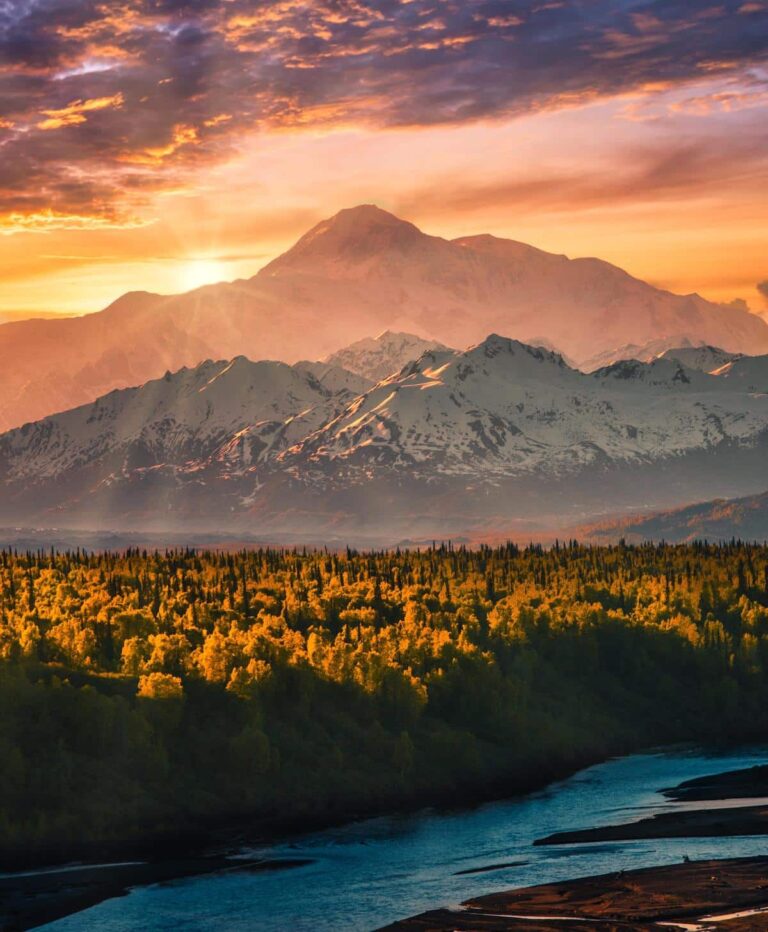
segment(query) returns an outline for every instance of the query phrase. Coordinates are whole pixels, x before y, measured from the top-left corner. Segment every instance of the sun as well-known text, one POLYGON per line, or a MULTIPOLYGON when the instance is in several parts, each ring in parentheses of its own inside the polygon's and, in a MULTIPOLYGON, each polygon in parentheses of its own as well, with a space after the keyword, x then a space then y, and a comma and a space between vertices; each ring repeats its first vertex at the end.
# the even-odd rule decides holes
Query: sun
POLYGON ((204 285, 220 282, 226 279, 226 270, 225 263, 215 259, 200 258, 202 259, 190 259, 181 264, 179 275, 180 284, 184 291, 189 291, 204 285))

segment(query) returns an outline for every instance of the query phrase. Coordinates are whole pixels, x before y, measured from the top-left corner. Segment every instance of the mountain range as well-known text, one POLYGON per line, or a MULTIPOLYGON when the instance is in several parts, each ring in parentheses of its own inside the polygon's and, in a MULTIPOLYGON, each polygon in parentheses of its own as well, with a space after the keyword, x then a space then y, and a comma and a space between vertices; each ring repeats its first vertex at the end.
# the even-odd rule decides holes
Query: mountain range
MULTIPOLYGON (((349 344, 385 330, 412 333, 431 344, 465 347, 496 331, 528 343, 552 345, 576 363, 630 344, 640 346, 665 338, 700 341, 737 353, 768 353, 768 323, 743 309, 716 305, 696 295, 679 296, 644 283, 611 264, 594 258, 570 259, 514 241, 483 235, 449 240, 421 232, 416 226, 372 205, 347 209, 315 226, 292 247, 249 279, 207 286, 180 295, 164 296, 140 291, 128 293, 102 311, 78 317, 16 321, 0 325, 0 431, 92 401, 114 389, 139 385, 165 372, 194 367, 206 359, 274 359, 288 363, 330 356, 349 344)), ((371 365, 372 378, 381 377, 385 367, 371 365)))
MULTIPOLYGON (((335 535, 350 540, 389 542, 406 538, 470 534, 480 529, 512 530, 519 522, 552 528, 614 511, 669 507, 700 497, 744 495, 764 491, 768 428, 768 356, 734 358, 711 374, 688 366, 672 356, 647 362, 623 361, 589 374, 573 369, 557 353, 494 334, 465 351, 432 348, 380 381, 326 362, 252 362, 243 356, 179 370, 137 388, 113 391, 94 402, 0 435, 0 521, 94 528, 219 530, 236 528, 274 535, 335 535)), ((379 358, 367 343, 349 358, 354 367, 379 358)))
POLYGON ((676 543, 697 540, 721 541, 735 538, 748 541, 768 541, 768 491, 757 495, 699 503, 644 516, 633 516, 615 519, 578 529, 580 538, 599 542, 614 541, 624 539, 628 542, 650 540, 676 543))

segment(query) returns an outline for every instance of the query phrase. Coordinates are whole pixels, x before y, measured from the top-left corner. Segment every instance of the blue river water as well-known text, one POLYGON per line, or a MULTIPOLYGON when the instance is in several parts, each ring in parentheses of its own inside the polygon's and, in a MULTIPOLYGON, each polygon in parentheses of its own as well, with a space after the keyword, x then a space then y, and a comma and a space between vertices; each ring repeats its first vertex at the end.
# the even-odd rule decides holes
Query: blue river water
POLYGON ((178 932, 258 930, 262 932, 370 931, 389 922, 440 906, 455 905, 470 897, 504 889, 644 866, 680 862, 685 854, 693 859, 768 854, 768 838, 679 839, 532 847, 532 841, 555 831, 628 821, 676 807, 658 792, 691 778, 768 762, 768 747, 751 747, 725 753, 712 753, 699 749, 669 749, 615 759, 579 772, 571 778, 530 795, 454 812, 432 812, 364 821, 245 851, 271 858, 310 858, 309 865, 265 873, 226 873, 139 888, 80 913, 41 927, 50 932, 157 932, 170 929, 178 932), (457 873, 511 862, 525 862, 478 873, 457 873))

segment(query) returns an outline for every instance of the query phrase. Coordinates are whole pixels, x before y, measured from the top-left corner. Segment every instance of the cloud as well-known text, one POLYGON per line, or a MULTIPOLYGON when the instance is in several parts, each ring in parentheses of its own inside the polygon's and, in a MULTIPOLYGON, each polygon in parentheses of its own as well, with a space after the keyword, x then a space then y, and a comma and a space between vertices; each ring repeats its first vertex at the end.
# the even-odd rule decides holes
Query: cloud
POLYGON ((0 234, 7 235, 22 232, 49 232, 59 230, 99 230, 115 228, 123 229, 130 226, 142 226, 144 222, 137 220, 129 220, 115 216, 68 213, 47 209, 35 211, 9 211, 0 217, 0 234))
POLYGON ((756 289, 764 298, 768 299, 768 278, 756 284, 756 289))
POLYGON ((619 143, 611 154, 611 165, 600 162, 572 164, 566 168, 547 166, 529 166, 481 181, 453 176, 436 178, 427 188, 414 190, 399 199, 395 209, 405 217, 421 211, 434 215, 503 209, 514 215, 527 213, 574 215, 578 212, 644 203, 684 202, 691 198, 717 199, 725 190, 732 197, 741 189, 750 196, 755 189, 768 188, 768 128, 762 132, 722 141, 716 136, 685 142, 661 138, 653 146, 624 148, 619 143))
MULTIPOLYGON (((752 69, 751 83, 764 84, 757 69, 768 53, 768 5, 725 0, 709 5, 696 0, 602 0, 539 3, 528 0, 321 0, 308 4, 300 0, 131 0, 119 5, 90 0, 21 0, 0 5, 0 218, 27 214, 30 226, 47 212, 108 223, 134 222, 149 192, 179 182, 188 172, 226 158, 244 136, 271 128, 297 130, 327 125, 428 126, 498 118, 575 105, 648 88, 686 86, 711 73, 742 74, 752 69)), ((692 98, 688 107, 699 113, 748 105, 733 95, 710 100, 692 98)), ((763 89, 756 87, 747 103, 761 102, 763 89)))
POLYGON ((105 97, 86 100, 77 100, 60 109, 51 109, 42 111, 46 118, 36 124, 38 129, 51 130, 87 122, 86 114, 92 111, 113 107, 120 107, 123 103, 123 97, 120 92, 110 97, 105 97))

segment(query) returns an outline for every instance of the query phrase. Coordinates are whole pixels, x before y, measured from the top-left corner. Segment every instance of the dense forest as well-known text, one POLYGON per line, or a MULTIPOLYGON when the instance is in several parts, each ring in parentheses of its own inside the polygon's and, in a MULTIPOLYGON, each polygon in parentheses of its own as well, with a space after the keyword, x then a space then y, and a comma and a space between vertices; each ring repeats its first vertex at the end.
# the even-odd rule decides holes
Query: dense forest
POLYGON ((768 736, 768 547, 725 545, 516 548, 468 550, 440 547, 418 552, 347 553, 278 551, 0 554, 0 837, 5 858, 35 851, 70 853, 84 842, 115 842, 185 831, 234 818, 252 831, 432 801, 465 801, 525 788, 610 754, 680 740, 723 741, 768 736))

